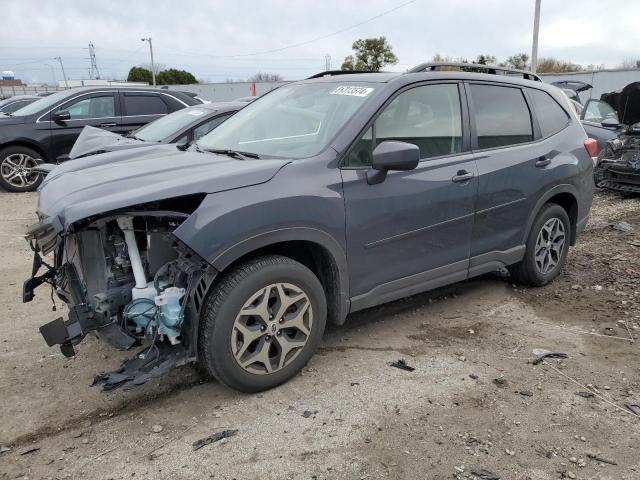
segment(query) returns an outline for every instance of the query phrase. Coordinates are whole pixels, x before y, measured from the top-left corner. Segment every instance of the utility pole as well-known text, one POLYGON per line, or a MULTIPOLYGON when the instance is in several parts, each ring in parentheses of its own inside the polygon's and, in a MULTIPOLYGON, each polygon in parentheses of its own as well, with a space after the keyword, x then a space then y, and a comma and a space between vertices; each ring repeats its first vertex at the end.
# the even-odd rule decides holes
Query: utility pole
POLYGON ((150 37, 148 38, 141 38, 141 41, 147 41, 149 44, 150 49, 151 65, 152 80, 153 86, 156 86, 156 81, 155 70, 153 53, 152 42, 152 38, 150 37))
POLYGON ((63 76, 65 83, 66 88, 69 88, 68 82, 64 68, 62 58, 60 57, 54 57, 53 59, 58 61, 60 64, 63 76))
POLYGON ((531 58, 531 71, 535 73, 537 68, 538 52, 538 44, 539 24, 540 16, 541 0, 535 0, 534 24, 533 33, 532 53, 531 58))
POLYGON ((91 65, 90 70, 90 78, 100 79, 100 75, 97 64, 94 46, 92 42, 89 42, 89 52, 91 65))
POLYGON ((331 69, 331 56, 328 54, 326 54, 325 57, 325 71, 330 71, 331 69))

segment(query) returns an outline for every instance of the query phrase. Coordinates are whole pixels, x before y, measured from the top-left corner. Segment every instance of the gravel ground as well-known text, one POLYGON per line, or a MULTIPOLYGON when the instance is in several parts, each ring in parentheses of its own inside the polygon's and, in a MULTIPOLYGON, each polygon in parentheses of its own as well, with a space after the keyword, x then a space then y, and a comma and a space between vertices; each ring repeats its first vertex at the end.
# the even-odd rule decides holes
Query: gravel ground
POLYGON ((625 404, 640 404, 640 367, 638 360, 640 325, 640 257, 640 200, 598 193, 589 227, 570 254, 565 273, 554 283, 541 289, 519 288, 500 276, 487 276, 354 314, 343 327, 329 327, 319 351, 300 375, 281 387, 256 395, 239 394, 202 377, 187 366, 137 391, 104 393, 88 386, 95 372, 114 369, 127 354, 86 338, 74 359, 65 359, 57 349, 47 348, 37 328, 65 310, 59 305, 56 313, 44 288, 30 305, 20 303, 21 284, 30 270, 31 254, 20 233, 34 220, 35 195, 1 194, 0 237, 5 243, 0 294, 4 308, 0 331, 0 394, 2 409, 0 432, 0 478, 184 479, 191 478, 248 479, 413 479, 478 478, 470 472, 483 468, 505 479, 640 479, 640 419, 625 408, 625 404), (229 428, 237 431, 237 435, 193 451, 192 442, 229 428), (567 353, 568 359, 550 359, 539 365, 530 364, 534 347, 567 353), (410 373, 388 365, 398 358, 416 368, 410 373), (608 225, 623 220, 635 229, 622 234, 608 225), (592 392, 590 399, 575 392, 592 392))

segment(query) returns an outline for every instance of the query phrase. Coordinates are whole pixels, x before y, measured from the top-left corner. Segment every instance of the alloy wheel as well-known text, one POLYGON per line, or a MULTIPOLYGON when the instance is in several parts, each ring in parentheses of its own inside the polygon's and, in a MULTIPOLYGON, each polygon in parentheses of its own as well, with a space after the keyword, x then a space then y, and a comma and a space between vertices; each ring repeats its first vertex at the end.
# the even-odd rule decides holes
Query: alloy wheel
POLYGON ((313 313, 310 301, 307 295, 301 288, 289 283, 275 283, 259 290, 249 297, 235 319, 231 337, 231 348, 237 362, 245 371, 255 374, 270 374, 282 369, 292 362, 303 349, 310 337, 313 320, 313 313))
POLYGON ((0 167, 0 173, 5 181, 9 184, 19 188, 29 187, 35 184, 39 178, 39 174, 32 172, 32 168, 40 164, 37 160, 26 154, 16 153, 4 158, 0 167))
POLYGON ((566 239, 564 223, 558 218, 554 217, 546 221, 542 227, 537 237, 535 248, 535 262, 537 270, 542 274, 547 274, 556 268, 562 257, 566 239))

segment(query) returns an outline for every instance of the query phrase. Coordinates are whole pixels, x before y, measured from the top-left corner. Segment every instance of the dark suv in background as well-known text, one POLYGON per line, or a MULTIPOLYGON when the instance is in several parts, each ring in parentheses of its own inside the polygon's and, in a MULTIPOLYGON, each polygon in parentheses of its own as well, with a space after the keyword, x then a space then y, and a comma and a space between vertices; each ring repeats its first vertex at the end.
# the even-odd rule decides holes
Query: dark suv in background
MULTIPOLYGON (((174 366, 196 361, 222 383, 243 391, 259 391, 285 382, 304 366, 319 344, 327 321, 342 325, 349 313, 507 267, 515 281, 540 287, 560 274, 568 251, 586 225, 592 201, 595 141, 588 139, 565 94, 530 73, 476 65, 462 65, 477 72, 433 71, 447 65, 423 64, 404 74, 324 75, 279 87, 245 107, 185 151, 168 149, 66 173, 51 172, 39 192, 38 221, 26 234, 35 251, 33 277, 24 282, 23 301, 32 300, 36 286, 48 282, 69 307, 69 319, 58 318, 40 328, 49 345, 59 344, 66 355, 74 355, 74 346, 90 331, 123 349, 147 340, 146 349, 115 372, 95 378, 107 388, 134 388, 174 366), (39 255, 54 252, 54 259, 44 265, 39 255)), ((117 159, 121 152, 101 154, 117 159)))
POLYGON ((119 133, 124 133, 140 127, 166 114, 202 102, 180 91, 124 87, 101 87, 97 88, 77 88, 61 91, 40 99, 8 115, 0 115, 0 186, 7 190, 17 192, 35 190, 41 180, 41 176, 30 169, 39 163, 55 163, 65 159, 83 128, 88 125, 119 133))

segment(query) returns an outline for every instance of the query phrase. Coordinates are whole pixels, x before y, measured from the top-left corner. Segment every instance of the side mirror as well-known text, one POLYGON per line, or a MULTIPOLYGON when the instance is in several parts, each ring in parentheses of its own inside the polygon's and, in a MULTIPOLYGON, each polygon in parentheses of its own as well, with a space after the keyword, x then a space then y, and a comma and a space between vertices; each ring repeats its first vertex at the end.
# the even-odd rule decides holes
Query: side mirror
POLYGON ((369 185, 378 184, 385 180, 388 171, 408 171, 416 168, 420 159, 420 151, 417 146, 409 143, 397 141, 384 141, 377 146, 373 152, 372 169, 367 172, 367 181, 369 185))
POLYGON ((618 120, 614 118, 606 118, 608 119, 604 119, 601 123, 602 126, 608 128, 619 128, 620 124, 618 120))
POLYGON ((66 110, 59 110, 54 112, 53 112, 51 116, 52 121, 56 122, 60 122, 69 120, 72 118, 71 117, 70 113, 66 110))

